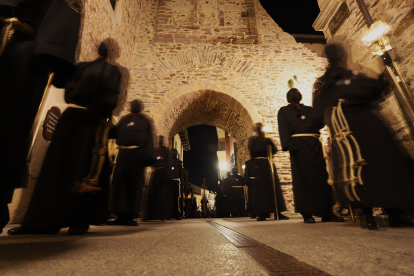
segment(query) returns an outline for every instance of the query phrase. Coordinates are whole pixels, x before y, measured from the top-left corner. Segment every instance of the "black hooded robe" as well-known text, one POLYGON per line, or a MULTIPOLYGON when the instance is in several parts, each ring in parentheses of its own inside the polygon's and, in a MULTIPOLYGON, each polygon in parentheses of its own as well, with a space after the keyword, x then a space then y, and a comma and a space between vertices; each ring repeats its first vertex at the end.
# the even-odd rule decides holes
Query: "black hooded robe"
MULTIPOLYGON (((249 151, 252 159, 245 163, 246 166, 245 171, 245 182, 249 189, 249 200, 251 200, 251 210, 253 214, 258 215, 262 214, 275 213, 275 204, 273 184, 271 169, 267 155, 267 146, 270 145, 272 150, 272 154, 276 154, 277 150, 273 142, 267 138, 254 136, 249 138, 249 151)), ((284 198, 275 166, 273 165, 276 190, 278 205, 278 212, 287 211, 284 198)))
MULTIPOLYGON (((386 127, 374 113, 373 109, 369 103, 377 100, 383 88, 379 81, 345 70, 338 64, 333 64, 321 79, 323 83, 322 87, 318 90, 314 99, 314 117, 313 122, 319 125, 323 122, 325 116, 330 114, 333 106, 337 105, 339 99, 346 99, 354 103, 343 107, 343 112, 352 133, 359 145, 363 159, 368 163, 362 167, 362 173, 363 187, 356 187, 356 192, 361 201, 355 201, 355 205, 362 207, 409 208, 414 208, 414 161, 403 155, 386 127)), ((346 195, 344 187, 341 183, 341 172, 337 141, 333 138, 332 145, 332 154, 333 158, 335 195, 340 203, 346 203, 352 201, 346 195)), ((332 129, 331 122, 328 115, 327 125, 332 129)))
POLYGON ((70 226, 84 226, 90 224, 100 224, 106 222, 108 199, 109 177, 109 164, 106 159, 99 180, 99 186, 101 190, 93 194, 89 193, 78 194, 72 191, 76 182, 81 182, 88 174, 91 168, 92 158, 92 150, 95 146, 95 140, 98 127, 112 116, 112 111, 116 106, 120 89, 121 74, 117 66, 112 65, 103 60, 95 60, 97 61, 80 64, 74 75, 67 83, 65 93, 65 99, 67 103, 77 105, 84 108, 68 107, 63 113, 58 123, 44 161, 28 210, 22 223, 23 227, 34 229, 57 229, 70 226))
POLYGON ((231 203, 230 198, 230 187, 229 178, 226 178, 222 180, 221 179, 222 198, 222 213, 224 216, 225 217, 231 214, 230 206, 231 203))
POLYGON ((181 211, 179 204, 180 190, 180 185, 183 185, 184 181, 183 176, 183 172, 182 161, 178 159, 174 158, 173 157, 171 163, 172 167, 172 171, 173 179, 177 180, 172 182, 172 184, 170 190, 170 199, 171 212, 169 218, 173 217, 177 218, 181 216, 181 212, 179 212, 179 210, 181 211), (181 182, 176 181, 179 179, 180 181, 181 182))
POLYGON ((168 215, 167 213, 171 211, 171 207, 168 203, 170 202, 169 197, 172 197, 169 193, 173 176, 172 171, 170 152, 169 148, 164 146, 157 149, 157 162, 153 166, 153 171, 151 177, 151 184, 149 188, 147 200, 147 205, 146 209, 145 220, 162 220, 167 219, 168 215))
POLYGON ((328 178, 328 174, 326 170, 326 164, 324 159, 322 146, 318 138, 308 136, 298 137, 290 137, 295 134, 320 134, 319 130, 324 124, 314 125, 310 122, 312 113, 312 107, 307 106, 300 104, 301 112, 296 105, 291 104, 283 107, 279 110, 278 116, 279 134, 283 151, 290 151, 290 155, 292 174, 292 179, 295 207, 295 212, 305 214, 319 216, 327 216, 332 210, 333 203, 331 192, 332 188, 327 182, 328 178), (303 113, 305 119, 300 118, 303 113))
MULTIPOLYGON (((0 173, 2 177, 0 184, 0 229, 9 221, 7 203, 11 202, 14 187, 22 187, 23 176, 25 176, 26 160, 29 143, 28 139, 30 131, 41 101, 48 79, 50 71, 55 72, 53 83, 56 87, 63 88, 66 80, 74 68, 76 44, 77 46, 80 21, 80 15, 60 0, 0 0, 0 16, 5 18, 16 17, 22 22, 29 24, 35 31, 31 34, 26 34, 16 31, 13 35, 5 48, 0 60, 0 91, 2 98, 0 105, 0 116, 8 119, 3 121, 2 127, 10 134, 1 135, 0 142, 4 147, 3 157, 0 162, 0 173)), ((0 28, 4 27, 0 20, 0 28)))
POLYGON ((123 117, 111 133, 110 137, 115 137, 117 146, 138 146, 138 148, 127 149, 119 148, 118 154, 116 160, 116 165, 114 170, 112 183, 113 187, 112 202, 113 210, 119 215, 124 214, 132 219, 138 216, 140 212, 143 195, 143 190, 145 182, 145 167, 151 165, 148 160, 154 160, 154 147, 152 126, 149 120, 143 114, 129 114, 123 117))
POLYGON ((229 186, 229 213, 233 214, 237 214, 244 215, 245 211, 245 206, 244 187, 243 189, 244 184, 244 180, 242 176, 238 175, 232 175, 228 178, 227 182, 229 186))

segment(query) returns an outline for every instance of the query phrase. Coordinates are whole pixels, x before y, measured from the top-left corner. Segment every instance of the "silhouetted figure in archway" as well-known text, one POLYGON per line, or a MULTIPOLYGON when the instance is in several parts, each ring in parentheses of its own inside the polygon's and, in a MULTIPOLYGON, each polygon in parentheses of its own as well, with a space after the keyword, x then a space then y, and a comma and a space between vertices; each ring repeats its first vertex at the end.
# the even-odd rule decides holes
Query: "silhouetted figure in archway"
POLYGON ((342 204, 351 203, 362 208, 367 220, 368 229, 379 229, 372 215, 372 207, 385 207, 388 213, 391 226, 398 226, 402 224, 399 208, 414 208, 414 202, 414 162, 402 154, 387 128, 373 111, 371 103, 378 99, 382 90, 387 86, 387 82, 383 75, 378 79, 369 78, 358 72, 349 70, 347 66, 347 53, 342 45, 332 44, 327 46, 325 50, 329 63, 327 70, 323 76, 319 78, 315 84, 314 101, 314 116, 313 121, 316 125, 327 124, 330 130, 332 140, 333 176, 336 199, 342 204), (344 146, 345 138, 351 142, 351 150, 344 146), (358 151, 350 134, 354 137, 360 150, 358 151), (338 126, 346 119, 346 127, 338 126), (339 106, 340 101, 342 108, 342 112, 334 106, 339 106), (352 165, 349 156, 356 158, 352 165), (349 177, 354 169, 355 178, 349 177))
POLYGON ((118 67, 110 64, 105 60, 108 54, 107 46, 103 43, 99 47, 99 58, 92 62, 81 63, 77 68, 74 74, 68 81, 65 88, 65 100, 69 105, 58 122, 35 187, 31 201, 21 227, 10 229, 8 233, 12 235, 32 233, 55 233, 64 227, 70 227, 67 233, 73 235, 87 233, 90 224, 101 224, 106 221, 108 201, 109 179, 109 163, 107 159, 107 148, 108 132, 111 126, 108 122, 117 103, 120 90, 121 74, 118 67), (103 217, 96 219, 97 213, 104 213, 103 217))
POLYGON ((119 148, 114 171, 112 183, 113 187, 112 202, 114 211, 118 217, 115 221, 108 221, 107 225, 124 225, 139 226, 138 217, 140 212, 143 194, 143 190, 145 181, 145 167, 155 163, 153 135, 151 123, 142 113, 143 109, 142 101, 136 100, 131 101, 131 113, 123 117, 111 132, 111 138, 116 138, 116 143, 119 148))
MULTIPOLYGON (((253 136, 249 138, 248 148, 253 162, 246 162, 245 175, 246 180, 249 190, 249 198, 251 201, 252 213, 258 216, 257 220, 260 221, 266 220, 267 215, 270 213, 275 213, 275 204, 273 183, 272 176, 272 172, 268 157, 268 147, 270 145, 273 156, 277 151, 276 147, 273 142, 273 141, 265 137, 262 130, 263 124, 259 122, 255 124, 255 130, 258 136, 253 136)), ((284 198, 275 166, 273 163, 274 175, 279 213, 285 211, 286 211, 286 207, 284 198)), ((279 219, 290 219, 287 217, 279 214, 279 219)))
POLYGON ((228 177, 227 182, 228 187, 229 185, 229 192, 228 196, 229 198, 229 213, 233 216, 244 216, 245 210, 245 206, 244 187, 243 189, 244 184, 244 180, 242 176, 238 175, 238 171, 237 167, 232 169, 232 174, 228 177))
POLYGON ((151 177, 151 181, 148 193, 147 200, 146 214, 144 216, 144 220, 158 220, 165 221, 168 216, 168 212, 171 212, 171 206, 169 205, 171 194, 172 177, 173 177, 172 170, 170 151, 170 149, 164 145, 164 136, 159 136, 158 139, 157 158, 157 162, 153 165, 153 169, 151 177))
POLYGON ((319 140, 320 134, 319 130, 323 127, 322 123, 318 125, 311 123, 312 107, 306 106, 300 103, 302 96, 298 89, 292 87, 287 94, 287 99, 289 105, 281 108, 278 113, 278 128, 283 151, 289 151, 290 155, 292 174, 292 179, 295 207, 295 212, 302 214, 305 223, 315 223, 313 216, 317 216, 322 217, 322 222, 344 222, 343 218, 335 216, 331 210, 335 202, 332 188, 328 183, 328 174, 326 170, 326 163, 324 159, 322 145, 319 140))
POLYGON ((231 172, 227 172, 227 178, 221 180, 222 198, 222 213, 224 217, 230 217, 231 212, 230 207, 230 188, 229 177, 231 176, 231 172))
POLYGON ((185 185, 185 181, 183 176, 183 172, 182 161, 178 159, 178 153, 176 149, 172 149, 171 154, 172 162, 171 160, 172 169, 172 173, 173 179, 172 183, 170 197, 171 205, 171 217, 173 217, 177 220, 182 220, 181 213, 182 210, 179 199, 180 197, 180 190, 184 189, 185 185))

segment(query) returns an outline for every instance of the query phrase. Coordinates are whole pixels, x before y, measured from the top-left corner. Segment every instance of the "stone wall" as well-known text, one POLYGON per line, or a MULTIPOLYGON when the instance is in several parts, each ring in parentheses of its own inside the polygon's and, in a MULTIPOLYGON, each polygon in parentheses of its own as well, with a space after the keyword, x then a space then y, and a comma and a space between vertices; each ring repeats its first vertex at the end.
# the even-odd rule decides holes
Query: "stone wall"
POLYGON ((111 5, 110 0, 84 0, 84 9, 81 19, 80 38, 77 51, 77 62, 92 61, 98 57, 98 53, 97 49, 102 41, 107 40, 109 47, 109 57, 107 60, 111 63, 120 66, 123 77, 118 107, 115 111, 116 114, 122 111, 125 101, 128 88, 130 71, 132 63, 131 58, 131 54, 134 50, 136 31, 136 26, 139 25, 142 12, 143 0, 116 0, 115 10, 111 5))
MULTIPOLYGON (((237 139, 239 148, 237 159, 240 166, 249 158, 247 150, 247 138, 252 135, 252 124, 260 120, 274 129, 270 136, 279 144, 277 128, 277 113, 280 107, 286 105, 286 93, 289 89, 288 80, 298 76, 294 86, 301 90, 305 104, 311 105, 312 86, 315 79, 323 73, 327 64, 325 59, 319 57, 282 30, 265 11, 258 0, 235 0, 231 1, 213 0, 143 0, 133 58, 130 85, 124 112, 129 110, 129 102, 136 98, 144 101, 146 114, 153 119, 157 134, 161 134, 171 137, 180 130, 198 124, 208 124, 224 129, 237 139)), ((283 152, 278 152, 277 159, 282 166, 278 171, 282 182, 286 185, 284 189, 292 211, 290 164, 289 156, 283 152)))
MULTIPOLYGON (((319 0, 319 5, 322 12, 314 24, 315 30, 323 30, 328 43, 339 42, 344 44, 348 50, 349 54, 348 59, 349 68, 353 70, 358 70, 372 77, 376 77, 385 69, 380 57, 374 56, 364 45, 361 40, 367 27, 363 16, 360 11, 356 0, 346 0, 351 13, 348 18, 334 35, 331 34, 328 27, 331 17, 342 1, 338 0, 319 0)), ((414 43, 412 39, 414 35, 414 0, 364 0, 374 21, 380 20, 388 24, 392 27, 392 31, 389 35, 390 41, 393 49, 390 53, 393 58, 399 62, 403 73, 408 81, 411 91, 414 92, 414 43)), ((414 142, 396 99, 390 90, 384 92, 383 96, 377 104, 376 108, 382 116, 392 132, 396 141, 401 145, 401 148, 414 158, 414 142)))

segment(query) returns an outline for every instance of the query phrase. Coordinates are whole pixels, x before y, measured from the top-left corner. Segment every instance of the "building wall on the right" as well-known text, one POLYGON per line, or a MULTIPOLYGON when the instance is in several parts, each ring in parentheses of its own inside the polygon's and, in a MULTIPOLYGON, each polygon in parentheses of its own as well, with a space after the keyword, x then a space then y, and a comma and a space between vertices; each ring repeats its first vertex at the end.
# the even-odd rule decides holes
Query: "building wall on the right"
MULTIPOLYGON (((363 16, 356 0, 318 0, 318 2, 321 12, 313 25, 316 31, 323 31, 328 43, 341 43, 348 49, 348 63, 349 69, 359 71, 371 77, 375 78, 384 71, 384 66, 380 57, 374 55, 365 46, 361 40, 367 27, 363 16), (347 3, 350 12, 349 16, 333 35, 329 29, 329 25, 338 8, 343 2, 347 3)), ((364 0, 374 21, 381 20, 391 26, 392 30, 389 36, 393 50, 389 53, 398 62, 413 94, 414 92, 414 6, 414 0, 364 0)), ((412 136, 395 97, 391 90, 389 89, 383 93, 381 98, 376 104, 376 109, 389 127, 395 139, 404 151, 405 151, 414 159, 414 142, 412 136)))

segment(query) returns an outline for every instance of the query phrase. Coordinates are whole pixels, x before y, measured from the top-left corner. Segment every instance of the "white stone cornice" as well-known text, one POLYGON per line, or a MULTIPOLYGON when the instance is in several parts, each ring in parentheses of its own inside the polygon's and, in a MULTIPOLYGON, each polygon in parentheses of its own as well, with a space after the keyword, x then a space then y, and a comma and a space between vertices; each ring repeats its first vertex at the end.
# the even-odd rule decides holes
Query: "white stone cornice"
POLYGON ((320 7, 321 12, 320 13, 315 21, 312 26, 317 31, 322 31, 326 28, 325 27, 334 14, 336 12, 343 0, 327 0, 323 1, 319 0, 318 3, 320 7))

